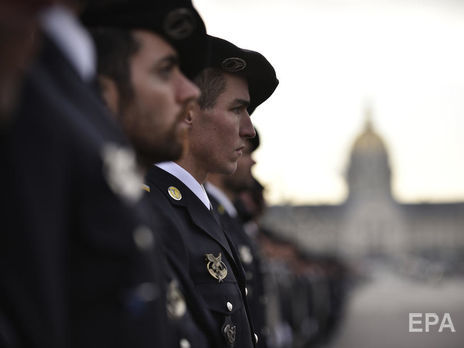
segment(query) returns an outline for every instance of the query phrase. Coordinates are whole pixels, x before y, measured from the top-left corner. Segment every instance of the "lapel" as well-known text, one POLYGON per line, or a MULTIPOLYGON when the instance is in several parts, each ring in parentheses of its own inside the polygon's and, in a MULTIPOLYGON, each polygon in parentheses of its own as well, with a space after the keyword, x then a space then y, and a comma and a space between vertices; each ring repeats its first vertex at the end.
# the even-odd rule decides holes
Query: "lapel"
POLYGON ((232 226, 234 220, 225 210, 222 214, 218 215, 218 208, 220 204, 217 200, 213 195, 208 193, 208 196, 213 206, 214 213, 222 227, 223 225, 224 234, 231 248, 231 251, 238 269, 237 276, 238 279, 241 284, 245 284, 246 280, 245 271, 241 262, 237 251, 235 247, 235 243, 233 242, 230 234, 234 233, 232 226), (230 230, 227 229, 229 226, 230 230))
POLYGON ((221 245, 226 251, 231 259, 235 261, 234 254, 229 243, 229 241, 226 237, 222 227, 213 215, 190 189, 174 176, 156 166, 152 166, 147 173, 146 181, 150 187, 156 186, 173 206, 181 207, 187 211, 194 224, 221 245), (169 194, 168 188, 172 186, 176 187, 182 193, 182 198, 178 200, 173 199, 169 194))

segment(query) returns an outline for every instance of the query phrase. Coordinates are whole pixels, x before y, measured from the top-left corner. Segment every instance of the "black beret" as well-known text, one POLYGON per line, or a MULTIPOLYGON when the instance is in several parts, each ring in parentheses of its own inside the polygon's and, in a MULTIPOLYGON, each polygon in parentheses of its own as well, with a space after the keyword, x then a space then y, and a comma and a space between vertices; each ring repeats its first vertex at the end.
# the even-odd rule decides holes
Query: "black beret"
POLYGON ((240 48, 233 44, 225 40, 213 36, 209 36, 210 44, 210 53, 209 66, 221 69, 222 71, 240 75, 246 78, 248 83, 250 96, 250 105, 247 110, 251 115, 255 109, 272 95, 279 82, 276 76, 276 73, 273 67, 263 55, 257 52, 240 48))
POLYGON ((175 48, 179 56, 181 68, 186 75, 192 78, 205 67, 209 56, 209 42, 207 38, 204 22, 192 4, 191 0, 96 0, 88 2, 81 16, 82 23, 89 27, 110 27, 129 30, 138 29, 150 30, 161 36, 175 48))

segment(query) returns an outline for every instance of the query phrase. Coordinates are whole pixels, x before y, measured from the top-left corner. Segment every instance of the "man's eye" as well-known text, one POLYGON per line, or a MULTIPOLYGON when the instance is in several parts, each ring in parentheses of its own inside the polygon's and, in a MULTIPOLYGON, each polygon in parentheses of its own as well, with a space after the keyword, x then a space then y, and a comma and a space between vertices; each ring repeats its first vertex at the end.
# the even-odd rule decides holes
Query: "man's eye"
POLYGON ((161 77, 166 78, 168 78, 174 70, 175 66, 174 64, 165 64, 158 69, 158 73, 159 73, 161 77))
POLYGON ((231 109, 232 112, 237 114, 241 114, 244 109, 244 107, 242 106, 238 106, 240 107, 235 107, 231 109))

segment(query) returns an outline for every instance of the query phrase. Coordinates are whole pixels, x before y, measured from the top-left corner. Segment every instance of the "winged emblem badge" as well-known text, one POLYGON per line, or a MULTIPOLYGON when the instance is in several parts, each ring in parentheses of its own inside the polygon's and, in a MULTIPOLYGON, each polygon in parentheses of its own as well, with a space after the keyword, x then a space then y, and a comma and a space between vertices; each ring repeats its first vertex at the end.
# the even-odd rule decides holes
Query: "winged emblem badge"
POLYGON ((207 263, 207 269, 211 276, 218 280, 220 282, 221 282, 226 278, 227 274, 227 269, 226 265, 222 261, 222 256, 220 252, 216 258, 213 254, 205 254, 206 259, 207 263))

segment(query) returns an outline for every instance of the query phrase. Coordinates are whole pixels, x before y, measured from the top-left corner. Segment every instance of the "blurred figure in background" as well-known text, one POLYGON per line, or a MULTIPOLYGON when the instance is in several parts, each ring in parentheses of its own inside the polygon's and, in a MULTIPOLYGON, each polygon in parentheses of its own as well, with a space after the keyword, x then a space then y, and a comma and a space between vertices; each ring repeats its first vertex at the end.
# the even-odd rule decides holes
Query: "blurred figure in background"
POLYGON ((96 72, 95 52, 91 38, 75 16, 80 4, 75 0, 48 7, 40 14, 39 27, 42 36, 37 57, 25 76, 16 110, 3 137, 0 158, 2 163, 1 180, 1 210, 2 232, 0 236, 0 307, 2 314, 0 333, 2 347, 165 347, 166 303, 162 286, 161 264, 154 251, 150 220, 141 201, 143 180, 134 154, 125 137, 94 91, 96 72))
POLYGON ((59 0, 37 0, 33 1, 19 0, 15 1, 11 0, 3 0, 0 4, 0 130, 5 127, 7 122, 16 103, 23 73, 35 52, 37 47, 37 40, 34 40, 38 30, 38 14, 40 10, 59 0))
POLYGON ((268 330, 268 346, 274 348, 293 348, 322 346, 328 344, 334 336, 343 317, 346 298, 348 290, 347 286, 348 270, 342 261, 330 255, 316 255, 301 249, 293 242, 277 232, 260 226, 259 218, 265 209, 265 202, 263 194, 264 187, 254 178, 252 187, 241 191, 235 206, 239 215, 245 222, 244 226, 248 233, 257 236, 258 246, 262 256, 262 264, 264 279, 266 319, 268 330))

